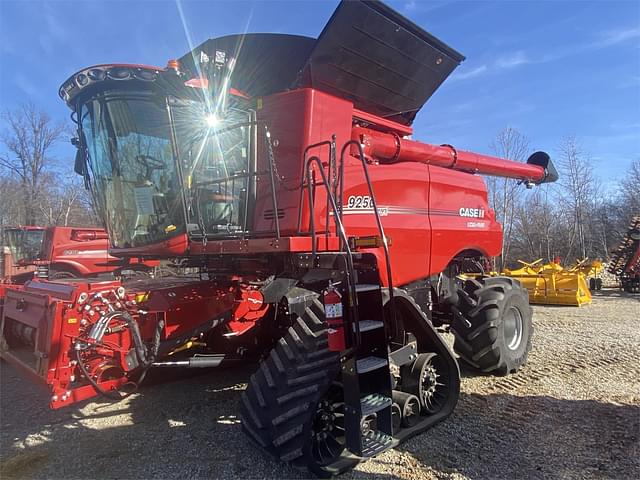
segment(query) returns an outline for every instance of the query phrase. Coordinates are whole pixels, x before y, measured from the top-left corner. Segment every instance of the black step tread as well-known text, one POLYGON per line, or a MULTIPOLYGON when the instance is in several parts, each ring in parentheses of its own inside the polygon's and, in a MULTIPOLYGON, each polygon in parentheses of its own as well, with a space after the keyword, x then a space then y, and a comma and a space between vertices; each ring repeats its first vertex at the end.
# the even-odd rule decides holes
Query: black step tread
MULTIPOLYGON (((364 332, 376 329, 381 328, 385 325, 382 321, 374 320, 361 320, 359 323, 360 332, 364 332)), ((353 327, 354 329, 355 332, 355 323, 353 327)))
POLYGON ((380 290, 380 285, 372 284, 355 284, 356 292, 360 293, 363 292, 367 292, 371 291, 380 290))
POLYGON ((363 436, 363 440, 362 457, 372 457, 392 448, 394 442, 393 437, 382 432, 378 431, 372 431, 363 436))
POLYGON ((366 373, 374 370, 388 366, 388 359, 373 356, 369 356, 364 358, 356 360, 357 373, 360 374, 366 373))
POLYGON ((362 417, 373 414, 391 406, 392 404, 392 398, 387 396, 375 393, 367 395, 361 399, 361 411, 362 417))

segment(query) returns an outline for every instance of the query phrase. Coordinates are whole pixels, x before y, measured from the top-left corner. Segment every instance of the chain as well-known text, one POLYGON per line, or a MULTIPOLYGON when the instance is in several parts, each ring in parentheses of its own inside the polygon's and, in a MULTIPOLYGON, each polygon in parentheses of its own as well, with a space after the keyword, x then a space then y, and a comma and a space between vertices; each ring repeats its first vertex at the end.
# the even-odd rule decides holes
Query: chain
POLYGON ((276 163, 272 145, 270 137, 270 133, 267 129, 265 136, 269 159, 277 182, 281 185, 284 190, 292 192, 297 191, 304 187, 304 179, 300 184, 293 187, 289 187, 284 180, 285 177, 280 174, 276 163))

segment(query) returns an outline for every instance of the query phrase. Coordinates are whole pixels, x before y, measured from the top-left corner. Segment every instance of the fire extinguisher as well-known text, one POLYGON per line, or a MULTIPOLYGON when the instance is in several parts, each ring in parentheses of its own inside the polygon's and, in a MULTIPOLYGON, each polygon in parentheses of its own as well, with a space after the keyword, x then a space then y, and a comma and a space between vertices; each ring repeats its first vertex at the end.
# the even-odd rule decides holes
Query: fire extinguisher
POLYGON ((344 324, 342 303, 342 299, 340 294, 334 286, 330 284, 328 288, 323 291, 323 300, 325 311, 325 315, 328 326, 328 350, 339 352, 346 349, 346 341, 344 328, 344 324))

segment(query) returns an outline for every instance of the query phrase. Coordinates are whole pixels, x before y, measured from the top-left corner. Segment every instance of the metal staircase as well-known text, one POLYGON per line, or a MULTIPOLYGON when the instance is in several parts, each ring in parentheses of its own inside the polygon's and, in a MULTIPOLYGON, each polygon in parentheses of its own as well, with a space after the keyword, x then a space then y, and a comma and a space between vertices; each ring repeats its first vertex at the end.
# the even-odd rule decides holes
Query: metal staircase
POLYGON ((355 334, 356 321, 360 335, 359 342, 353 353, 344 360, 342 366, 342 380, 345 398, 345 424, 347 448, 356 455, 364 457, 372 457, 394 446, 392 422, 392 388, 381 289, 380 284, 366 283, 358 283, 356 289, 359 318, 350 323, 355 334))
MULTIPOLYGON (((358 142, 348 141, 341 150, 340 163, 336 162, 335 137, 330 141, 310 146, 305 152, 305 178, 304 187, 311 212, 309 229, 312 239, 313 257, 316 258, 316 231, 313 219, 314 205, 314 188, 321 186, 325 189, 327 200, 327 230, 324 235, 329 235, 329 212, 331 211, 341 251, 336 254, 344 258, 343 280, 339 287, 342 298, 345 324, 347 332, 347 349, 341 353, 341 382, 343 386, 345 407, 344 419, 346 448, 356 456, 372 457, 393 447, 397 442, 393 437, 392 390, 388 348, 387 322, 385 318, 381 282, 375 259, 365 259, 363 255, 353 252, 354 238, 349 237, 342 222, 342 192, 345 155, 349 147, 356 146, 360 151, 360 157, 385 255, 389 294, 393 298, 392 277, 387 240, 378 211, 362 148, 358 142), (309 149, 324 145, 329 146, 328 174, 324 170, 322 160, 317 156, 306 157, 309 149), (320 178, 318 182, 314 181, 312 169, 313 164, 320 178)), ((391 307, 392 321, 395 322, 395 313, 391 307)))

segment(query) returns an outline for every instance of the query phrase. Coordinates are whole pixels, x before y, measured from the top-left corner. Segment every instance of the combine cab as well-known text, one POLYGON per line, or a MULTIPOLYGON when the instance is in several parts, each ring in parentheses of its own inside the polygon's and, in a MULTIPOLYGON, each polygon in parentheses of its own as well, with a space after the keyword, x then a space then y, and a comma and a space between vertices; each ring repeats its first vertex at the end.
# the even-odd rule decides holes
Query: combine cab
POLYGON ((32 277, 36 267, 35 263, 41 255, 45 232, 45 228, 39 227, 10 227, 4 229, 4 235, 6 240, 7 246, 3 256, 2 283, 8 283, 21 284, 32 277))
POLYGON ((460 387, 459 360, 480 371, 505 376, 525 363, 532 341, 532 312, 526 290, 513 278, 461 277, 501 251, 502 230, 488 204, 482 173, 518 179, 529 186, 558 179, 549 155, 539 151, 521 163, 411 140, 412 122, 417 112, 464 57, 379 1, 344 1, 338 7, 318 39, 278 34, 234 35, 208 40, 166 68, 112 64, 84 68, 65 81, 59 92, 78 121, 76 172, 85 178, 109 232, 111 254, 123 258, 170 259, 183 273, 174 278, 98 283, 76 281, 63 284, 34 281, 8 296, 2 327, 4 356, 52 386, 51 407, 58 408, 97 394, 118 400, 137 388, 149 369, 212 366, 231 360, 262 359, 242 396, 240 415, 245 433, 259 446, 281 460, 323 476, 340 473, 445 419, 455 408, 460 387), (440 333, 453 332, 455 355, 440 333))

